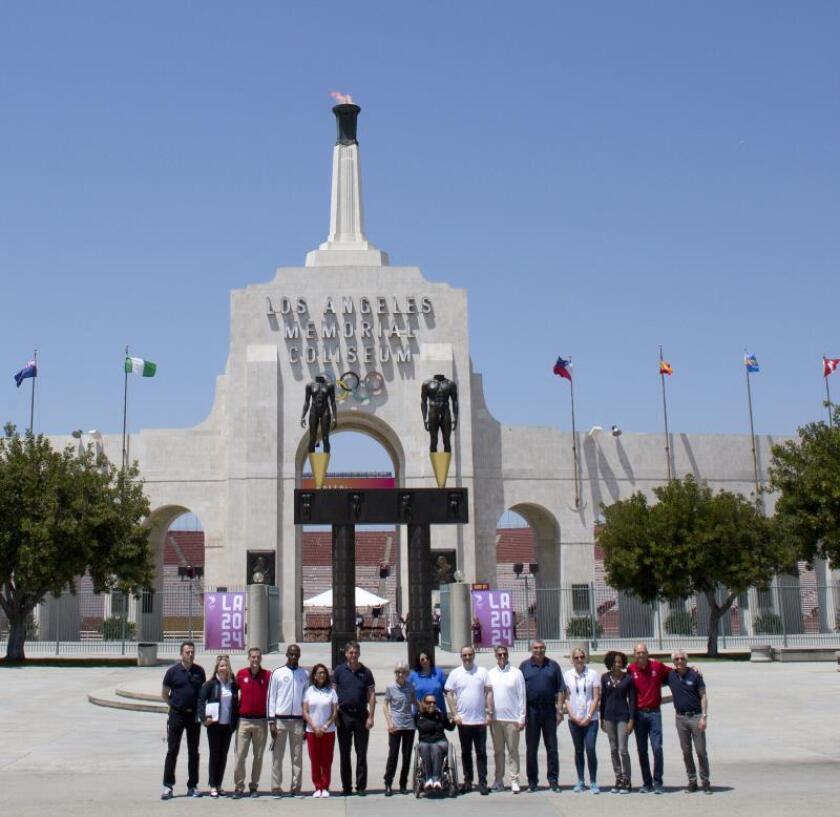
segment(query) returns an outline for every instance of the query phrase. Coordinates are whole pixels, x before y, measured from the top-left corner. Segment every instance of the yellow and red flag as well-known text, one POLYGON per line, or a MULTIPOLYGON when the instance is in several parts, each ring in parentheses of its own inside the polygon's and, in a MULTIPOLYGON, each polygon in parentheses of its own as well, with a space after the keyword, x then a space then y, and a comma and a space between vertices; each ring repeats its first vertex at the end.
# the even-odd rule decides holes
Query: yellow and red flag
POLYGON ((664 360, 660 360, 659 365, 659 371, 660 375, 672 375, 673 371, 672 366, 668 362, 664 360))

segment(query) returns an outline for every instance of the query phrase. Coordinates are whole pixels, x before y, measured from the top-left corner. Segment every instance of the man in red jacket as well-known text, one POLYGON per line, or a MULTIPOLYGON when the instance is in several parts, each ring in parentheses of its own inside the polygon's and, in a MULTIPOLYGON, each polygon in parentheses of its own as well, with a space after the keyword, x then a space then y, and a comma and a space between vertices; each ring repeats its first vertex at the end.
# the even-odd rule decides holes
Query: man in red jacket
POLYGON ((663 774, 664 758, 662 746, 662 723, 661 718, 662 686, 667 682, 668 674, 673 668, 649 657, 648 650, 644 643, 638 643, 634 649, 635 662, 628 666, 627 671, 633 680, 636 693, 636 703, 637 713, 635 731, 639 761, 643 782, 640 793, 663 794, 663 774), (649 739, 654 758, 654 766, 652 776, 648 754, 648 741, 649 739))
POLYGON ((257 798, 263 758, 267 740, 268 727, 266 710, 268 690, 271 674, 261 667, 262 651, 258 648, 251 648, 248 653, 249 666, 242 669, 236 675, 237 684, 240 691, 239 718, 236 739, 236 760, 234 774, 235 791, 233 797, 238 800, 244 793, 246 762, 249 746, 253 744, 253 759, 249 786, 251 798, 257 798))

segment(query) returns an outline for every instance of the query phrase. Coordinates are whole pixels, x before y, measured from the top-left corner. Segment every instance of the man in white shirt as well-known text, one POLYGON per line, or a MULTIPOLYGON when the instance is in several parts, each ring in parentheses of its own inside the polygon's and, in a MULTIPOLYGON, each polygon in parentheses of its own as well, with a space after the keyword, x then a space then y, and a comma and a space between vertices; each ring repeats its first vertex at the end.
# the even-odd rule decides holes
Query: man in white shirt
POLYGON ((493 694, 488 682, 486 669, 474 665, 475 651, 470 644, 461 649, 462 666, 454 669, 449 675, 444 688, 452 722, 457 724, 461 747, 464 778, 463 792, 468 792, 472 789, 473 775, 472 746, 475 750, 479 789, 482 795, 490 794, 487 784, 487 764, 486 747, 487 725, 493 712, 493 694))
POLYGON ((303 696, 309 681, 307 672, 299 666, 301 651, 298 644, 290 644, 286 651, 287 665, 278 668, 272 673, 268 691, 267 716, 273 741, 272 778, 272 793, 276 796, 282 796, 283 763, 287 740, 290 748, 292 771, 290 795, 300 796, 302 777, 302 750, 304 738, 303 696))
POLYGON ((505 749, 507 749, 512 793, 520 793, 520 757, 519 748, 520 734, 526 723, 526 687, 523 673, 517 668, 510 665, 508 659, 508 647, 496 646, 495 651, 497 666, 488 671, 488 683, 492 690, 493 704, 493 712, 490 728, 494 749, 495 771, 493 791, 502 791, 504 787, 504 769, 505 749))

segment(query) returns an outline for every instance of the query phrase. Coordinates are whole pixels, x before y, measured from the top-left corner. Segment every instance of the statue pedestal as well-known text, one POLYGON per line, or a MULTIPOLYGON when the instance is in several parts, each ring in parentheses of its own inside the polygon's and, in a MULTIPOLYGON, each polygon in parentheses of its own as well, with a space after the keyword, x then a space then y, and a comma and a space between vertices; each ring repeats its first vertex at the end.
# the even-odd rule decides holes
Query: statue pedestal
POLYGON ((330 453, 323 453, 313 452, 308 455, 310 467, 312 472, 316 489, 322 488, 325 480, 328 465, 330 457, 330 453))
POLYGON ((449 469, 451 461, 451 452, 431 452, 430 457, 438 488, 444 488, 446 484, 449 469))

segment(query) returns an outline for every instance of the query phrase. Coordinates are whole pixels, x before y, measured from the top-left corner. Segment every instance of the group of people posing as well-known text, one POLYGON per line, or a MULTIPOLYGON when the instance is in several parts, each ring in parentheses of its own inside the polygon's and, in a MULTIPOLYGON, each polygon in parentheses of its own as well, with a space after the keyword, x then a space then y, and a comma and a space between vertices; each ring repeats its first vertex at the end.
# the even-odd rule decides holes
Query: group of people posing
MULTIPOLYGON (((419 653, 413 670, 400 661, 394 668, 394 679, 385 689, 383 704, 389 747, 384 776, 385 796, 392 796, 396 780, 401 794, 407 794, 415 736, 423 766, 426 792, 442 788, 441 776, 449 746, 445 733, 458 729, 463 775, 462 793, 477 788, 482 795, 504 790, 506 759, 511 792, 539 790, 539 744, 545 747, 548 787, 559 793, 558 725, 568 717, 576 774, 574 791, 598 794, 596 741, 600 730, 607 733, 615 779, 613 794, 632 791, 628 738, 635 733, 642 783, 638 792, 662 794, 663 761, 661 708, 663 687, 670 687, 676 714, 676 726, 688 777, 687 792, 711 792, 705 738, 708 702, 703 675, 688 666, 685 651, 674 652, 672 667, 650 658, 645 644, 636 645, 632 664, 624 653, 612 651, 605 658, 607 672, 601 674, 588 665, 585 649, 572 650, 573 667, 563 672, 557 662, 547 657, 545 643, 536 639, 531 646, 531 656, 517 668, 509 663, 507 646, 495 647, 496 665, 490 671, 476 665, 473 646, 461 649, 461 665, 446 675, 426 652, 419 653), (488 786, 487 731, 492 739, 495 764, 493 784, 488 786), (526 778, 520 778, 520 732, 526 732, 526 778), (648 745, 654 754, 652 772, 648 745)), ((161 695, 169 707, 162 799, 172 798, 181 739, 186 732, 188 755, 187 796, 198 797, 200 730, 205 725, 209 750, 208 780, 210 797, 225 795, 222 786, 230 745, 235 736, 234 799, 246 795, 246 759, 252 754, 248 794, 257 798, 268 735, 272 757, 271 790, 274 796, 302 796, 302 753, 305 740, 310 760, 314 797, 329 797, 335 742, 338 735, 342 795, 367 795, 367 748, 376 713, 375 681, 370 670, 361 663, 358 642, 347 643, 344 662, 330 672, 324 664, 315 664, 308 673, 300 665, 301 649, 296 643, 288 646, 285 665, 271 672, 262 668, 262 651, 249 649, 247 666, 234 675, 228 655, 218 655, 210 680, 194 661, 195 645, 188 640, 181 645, 181 660, 166 671, 161 695), (287 745, 292 760, 289 792, 283 790, 283 766, 287 745)))

